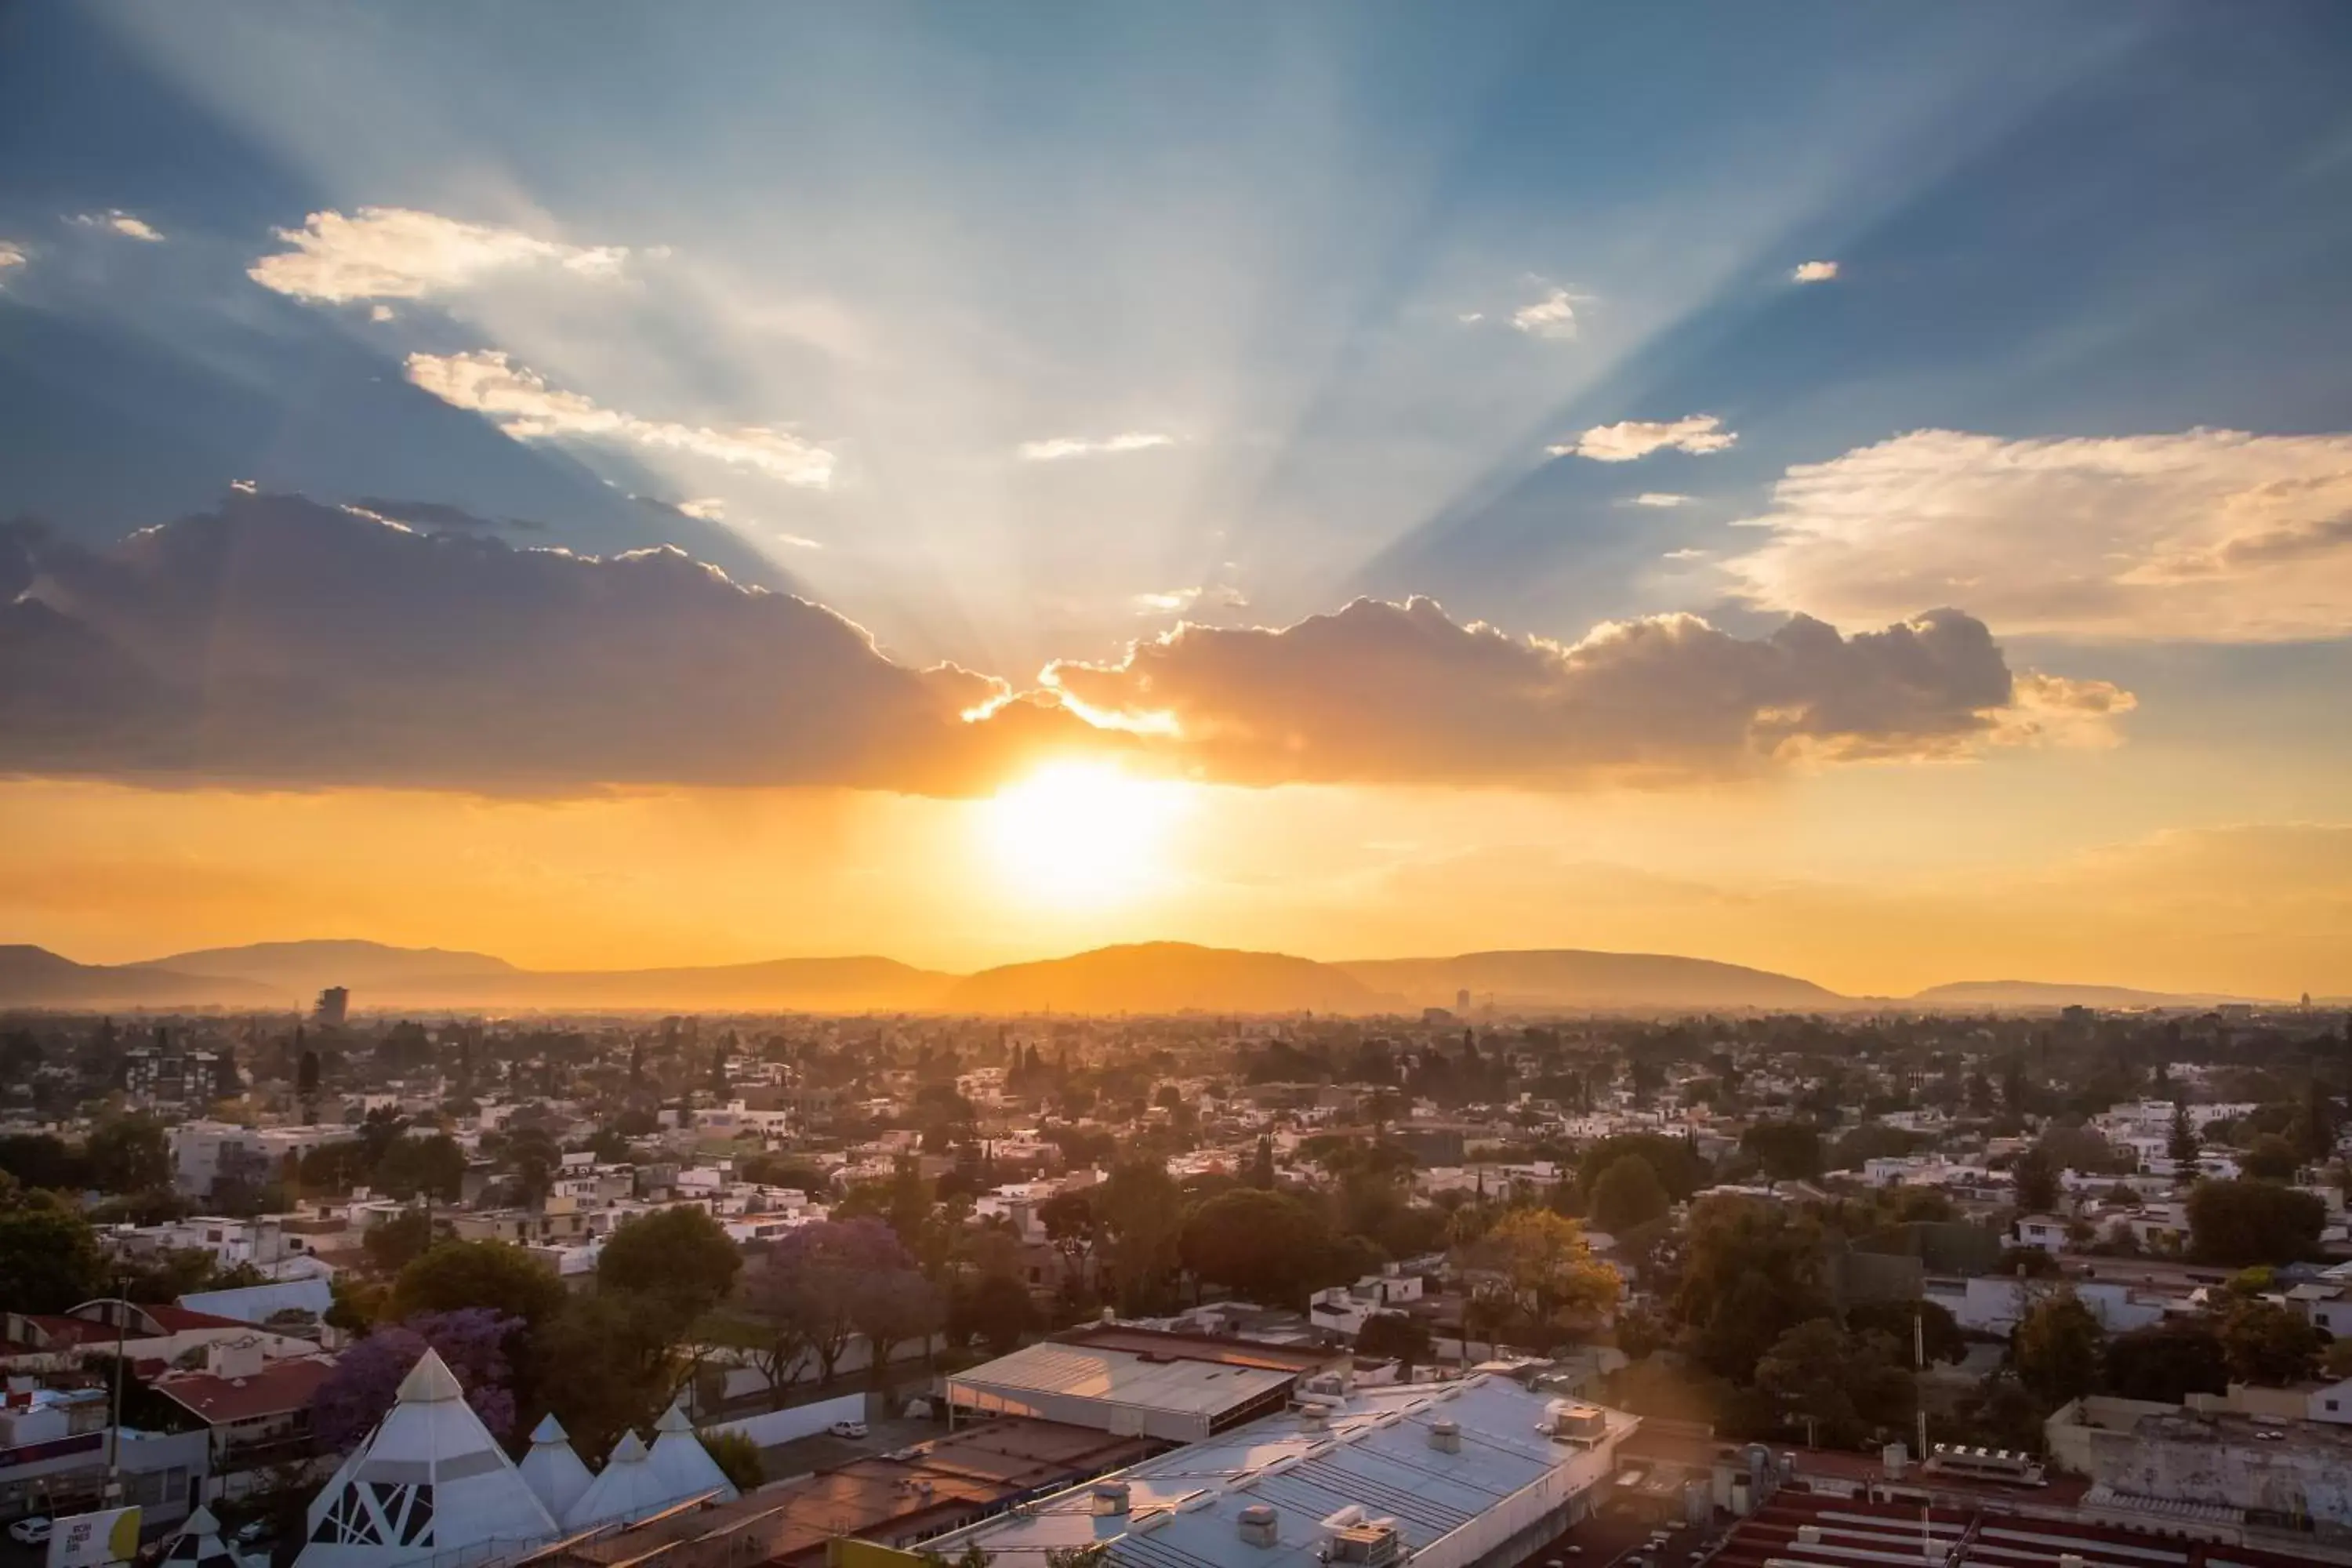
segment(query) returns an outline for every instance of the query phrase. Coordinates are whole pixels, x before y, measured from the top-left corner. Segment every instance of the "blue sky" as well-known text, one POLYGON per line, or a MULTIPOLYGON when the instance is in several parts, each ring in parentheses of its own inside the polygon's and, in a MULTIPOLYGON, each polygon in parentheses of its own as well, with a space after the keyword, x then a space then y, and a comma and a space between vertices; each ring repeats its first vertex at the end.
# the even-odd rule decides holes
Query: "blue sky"
MULTIPOLYGON (((2051 782, 2077 815, 2035 843, 2087 842, 2103 810, 2125 832, 2340 818, 2352 608, 2352 10, 2315 4, 1201 5, 16 5, 0 21, 0 507, 90 548, 215 505, 239 482, 508 542, 603 554, 672 542, 742 582, 796 591, 870 629, 899 665, 948 660, 1027 689, 1053 659, 1107 665, 1177 625, 1289 627, 1359 597, 1434 596, 1451 619, 1574 646, 1601 624, 1691 612, 1754 649, 1794 612, 1860 635, 1948 605, 1990 630, 2043 739, 2063 723, 2129 759, 1988 768, 1965 805, 1917 803, 1999 821, 2051 782)), ((1880 731, 1822 721, 1856 753, 1946 748, 1958 677, 1880 731)), ((1301 642, 1220 645, 1237 661, 1297 654, 1301 642)), ((1104 678, 1142 723, 1150 697, 1104 678)))

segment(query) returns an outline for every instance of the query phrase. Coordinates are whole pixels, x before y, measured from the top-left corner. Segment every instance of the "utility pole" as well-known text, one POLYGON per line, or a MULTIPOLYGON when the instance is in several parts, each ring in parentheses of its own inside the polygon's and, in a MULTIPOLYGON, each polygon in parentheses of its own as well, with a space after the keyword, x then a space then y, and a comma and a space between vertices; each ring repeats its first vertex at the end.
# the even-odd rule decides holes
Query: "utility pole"
POLYGON ((119 1504, 123 1494, 120 1461, 123 1370, 126 1357, 128 1300, 127 1296, 127 1276, 117 1274, 118 1295, 113 1307, 117 1321, 117 1342, 112 1367, 106 1500, 110 1504, 119 1504))

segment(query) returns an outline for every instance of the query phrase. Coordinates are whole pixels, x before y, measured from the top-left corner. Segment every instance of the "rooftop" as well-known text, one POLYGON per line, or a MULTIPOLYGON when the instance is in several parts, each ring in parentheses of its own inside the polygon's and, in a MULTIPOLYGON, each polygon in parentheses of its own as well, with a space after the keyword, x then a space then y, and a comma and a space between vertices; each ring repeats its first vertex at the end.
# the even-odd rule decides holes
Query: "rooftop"
POLYGON ((206 1372, 172 1372, 156 1378, 153 1386, 211 1425, 218 1426, 293 1413, 306 1407, 334 1369, 332 1357, 307 1356, 269 1362, 251 1375, 231 1378, 206 1372))
POLYGON ((1270 1369, 1096 1344, 1050 1342, 1038 1342, 950 1377, 950 1386, 1061 1395, 1160 1412, 1212 1416, 1279 1392, 1300 1374, 1297 1369, 1270 1369))
MULTIPOLYGON (((933 1546, 951 1560, 965 1541, 976 1541, 1000 1568, 1040 1568, 1049 1552, 1102 1542, 1125 1568, 1172 1568, 1236 1560, 1242 1510, 1262 1505, 1273 1510, 1274 1544, 1250 1550, 1250 1568, 1317 1568, 1324 1534, 1347 1524, 1392 1521, 1407 1548, 1422 1551, 1564 1465, 1587 1460, 1600 1479, 1609 1460, 1582 1445, 1554 1439, 1538 1428, 1550 1399, 1503 1378, 1475 1376, 1452 1384, 1396 1385, 1359 1392, 1322 1426, 1290 1413, 1265 1418, 1129 1467, 1115 1478, 1125 1486, 1126 1513, 1097 1512, 1093 1489, 1044 1500, 1015 1515, 973 1527, 933 1546), (1458 1451, 1437 1447, 1431 1430, 1440 1420, 1453 1423, 1460 1439, 1458 1451)), ((1610 1437, 1632 1432, 1636 1417, 1601 1410, 1602 1431, 1610 1437)))
POLYGON ((2120 1525, 2031 1517, 1974 1507, 1921 1510, 1918 1505, 1840 1498, 1784 1489, 1737 1527, 1709 1568, 1854 1568, 1864 1563, 1920 1561, 1923 1532, 1944 1551, 1958 1550, 1948 1560, 1951 1568, 2019 1568, 2055 1563, 2063 1553, 2078 1555, 2088 1568, 2291 1568, 2310 1560, 2251 1547, 2210 1544, 2120 1525))

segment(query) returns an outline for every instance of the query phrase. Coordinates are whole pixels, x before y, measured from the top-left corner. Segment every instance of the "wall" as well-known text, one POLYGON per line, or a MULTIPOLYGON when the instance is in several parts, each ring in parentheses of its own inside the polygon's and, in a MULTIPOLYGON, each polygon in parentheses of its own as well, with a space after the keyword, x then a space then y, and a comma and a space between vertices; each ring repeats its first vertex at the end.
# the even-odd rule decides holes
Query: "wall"
POLYGON ((824 1432, 835 1421, 865 1419, 866 1398, 861 1392, 721 1424, 704 1429, 712 1434, 740 1433, 763 1448, 824 1432))

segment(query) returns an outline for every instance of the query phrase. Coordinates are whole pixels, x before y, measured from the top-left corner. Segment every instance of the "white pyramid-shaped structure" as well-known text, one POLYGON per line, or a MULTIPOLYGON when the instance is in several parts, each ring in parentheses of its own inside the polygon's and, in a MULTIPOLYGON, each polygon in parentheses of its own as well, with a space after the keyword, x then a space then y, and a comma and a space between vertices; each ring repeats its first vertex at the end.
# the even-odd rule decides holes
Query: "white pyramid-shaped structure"
POLYGON ((298 1568, 389 1568, 498 1542, 525 1542, 555 1533, 555 1521, 463 1397, 461 1387, 441 1357, 429 1348, 398 1388, 396 1403, 310 1506, 308 1540, 298 1560, 298 1568))
POLYGON ((599 1523, 643 1517, 680 1500, 666 1485, 653 1468, 646 1447, 634 1431, 625 1431, 589 1488, 564 1518, 565 1527, 575 1529, 599 1523))
POLYGON ((200 1505, 189 1515, 163 1552, 159 1562, 173 1568, 249 1568, 248 1560, 236 1551, 220 1534, 217 1521, 208 1510, 200 1505))
POLYGON ((565 1430, 551 1414, 543 1417, 531 1435, 531 1447, 520 1466, 520 1475, 551 1515, 562 1521, 592 1484, 592 1474, 572 1447, 565 1430))
POLYGON ((701 1442, 680 1405, 674 1403, 656 1424, 656 1436, 649 1453, 649 1464, 676 1499, 681 1500, 716 1491, 720 1501, 730 1501, 741 1495, 701 1442))

